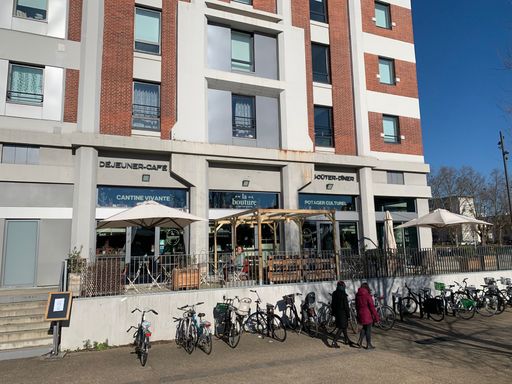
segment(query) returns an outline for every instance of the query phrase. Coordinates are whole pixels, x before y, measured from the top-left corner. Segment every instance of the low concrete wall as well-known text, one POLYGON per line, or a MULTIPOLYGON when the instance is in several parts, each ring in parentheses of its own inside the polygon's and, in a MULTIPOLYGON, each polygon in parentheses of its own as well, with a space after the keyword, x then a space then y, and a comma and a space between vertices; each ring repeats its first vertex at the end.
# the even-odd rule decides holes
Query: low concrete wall
MULTIPOLYGON (((175 328, 172 318, 181 316, 182 312, 176 309, 184 305, 203 301, 205 303, 196 309, 207 314, 206 319, 213 321, 213 309, 217 302, 221 302, 224 294, 231 298, 235 296, 256 298, 250 289, 257 289, 263 303, 277 303, 286 294, 299 292, 304 295, 311 291, 317 292, 317 301, 329 302, 330 294, 335 288, 335 282, 324 282, 320 283, 311 283, 207 290, 160 293, 141 295, 75 299, 73 303, 71 319, 68 326, 62 328, 62 350, 82 349, 86 340, 101 342, 108 340, 109 345, 126 345, 132 342, 133 330, 127 334, 126 330, 132 325, 137 326, 141 313, 130 313, 135 307, 144 308, 151 308, 157 311, 159 315, 148 314, 147 319, 152 322, 153 340, 170 340, 174 338, 175 328)), ((512 271, 497 271, 433 276, 399 277, 395 278, 369 279, 368 281, 373 291, 383 294, 390 303, 392 293, 403 289, 405 282, 413 289, 428 287, 433 288, 434 282, 442 282, 452 285, 454 280, 460 282, 468 276, 468 283, 478 287, 484 283, 484 277, 493 277, 498 280, 501 276, 512 277, 512 271)), ((362 281, 346 281, 348 293, 352 298, 362 281)), ((253 302, 252 309, 256 308, 253 302)))

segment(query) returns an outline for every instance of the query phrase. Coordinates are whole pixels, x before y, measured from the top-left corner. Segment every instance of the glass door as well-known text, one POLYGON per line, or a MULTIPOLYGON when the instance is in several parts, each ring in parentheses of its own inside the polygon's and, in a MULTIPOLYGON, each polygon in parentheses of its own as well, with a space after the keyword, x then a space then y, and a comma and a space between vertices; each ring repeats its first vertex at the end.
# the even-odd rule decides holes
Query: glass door
POLYGON ((29 221, 17 220, 15 221, 6 221, 6 226, 4 238, 5 247, 3 275, 2 286, 36 286, 36 272, 38 239, 38 221, 29 221))

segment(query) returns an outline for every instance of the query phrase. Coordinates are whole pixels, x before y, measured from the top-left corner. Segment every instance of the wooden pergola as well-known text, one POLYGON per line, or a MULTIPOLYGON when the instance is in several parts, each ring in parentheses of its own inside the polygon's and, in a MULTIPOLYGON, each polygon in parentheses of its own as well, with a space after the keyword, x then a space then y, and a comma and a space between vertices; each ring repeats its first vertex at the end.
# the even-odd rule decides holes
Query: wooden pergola
POLYGON ((258 240, 259 276, 260 282, 263 281, 262 244, 261 229, 264 224, 269 225, 273 233, 274 241, 274 252, 277 252, 277 228, 280 223, 295 222, 299 228, 300 245, 299 252, 302 251, 304 243, 302 230, 304 222, 308 218, 316 216, 324 216, 333 223, 333 234, 337 269, 338 267, 338 257, 340 249, 339 229, 336 223, 335 210, 316 210, 294 209, 253 209, 224 217, 214 220, 214 262, 215 270, 217 270, 218 257, 217 246, 217 235, 218 231, 222 226, 227 224, 231 225, 232 247, 232 253, 236 252, 235 248, 237 243, 236 230, 239 225, 245 225, 256 226, 258 229, 258 240))

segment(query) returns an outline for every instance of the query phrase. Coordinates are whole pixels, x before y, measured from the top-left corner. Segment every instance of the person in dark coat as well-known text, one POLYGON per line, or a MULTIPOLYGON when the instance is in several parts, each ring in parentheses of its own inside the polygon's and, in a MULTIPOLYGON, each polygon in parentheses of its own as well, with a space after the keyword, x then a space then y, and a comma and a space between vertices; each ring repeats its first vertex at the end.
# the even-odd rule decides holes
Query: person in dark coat
POLYGON ((367 345, 367 349, 375 349, 371 342, 371 330, 373 322, 380 322, 379 317, 374 305, 374 301, 369 287, 367 283, 363 283, 356 294, 356 307, 358 323, 363 326, 360 332, 359 340, 357 344, 360 348, 364 338, 366 338, 367 345))
POLYGON ((349 339, 347 332, 348 323, 350 314, 350 310, 347 295, 345 291, 345 283, 342 281, 338 281, 336 289, 332 294, 332 301, 331 305, 332 313, 335 317, 337 332, 335 335, 331 346, 334 348, 339 348, 337 342, 342 332, 344 339, 344 344, 347 344, 353 347, 354 343, 349 339))

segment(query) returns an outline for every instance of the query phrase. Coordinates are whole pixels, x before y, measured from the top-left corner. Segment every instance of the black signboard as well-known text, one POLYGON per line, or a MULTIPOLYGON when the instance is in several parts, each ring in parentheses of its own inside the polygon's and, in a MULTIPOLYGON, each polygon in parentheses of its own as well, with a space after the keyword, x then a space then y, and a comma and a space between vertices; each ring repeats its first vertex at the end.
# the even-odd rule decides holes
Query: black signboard
POLYGON ((186 208, 186 203, 187 193, 186 189, 156 188, 126 187, 104 186, 98 186, 97 191, 97 203, 98 207, 133 207, 142 202, 151 200, 170 207, 177 208, 186 208))
POLYGON ((274 209, 279 207, 279 193, 255 192, 210 191, 209 196, 209 207, 213 209, 255 209, 259 208, 266 209, 274 209))
POLYGON ((318 209, 323 210, 321 209, 329 210, 333 209, 339 211, 356 211, 355 200, 355 196, 343 195, 314 194, 299 193, 299 205, 300 209, 312 209, 316 210, 318 209))
POLYGON ((50 292, 49 294, 46 311, 45 318, 46 321, 64 321, 69 320, 71 309, 72 296, 72 292, 50 292))

